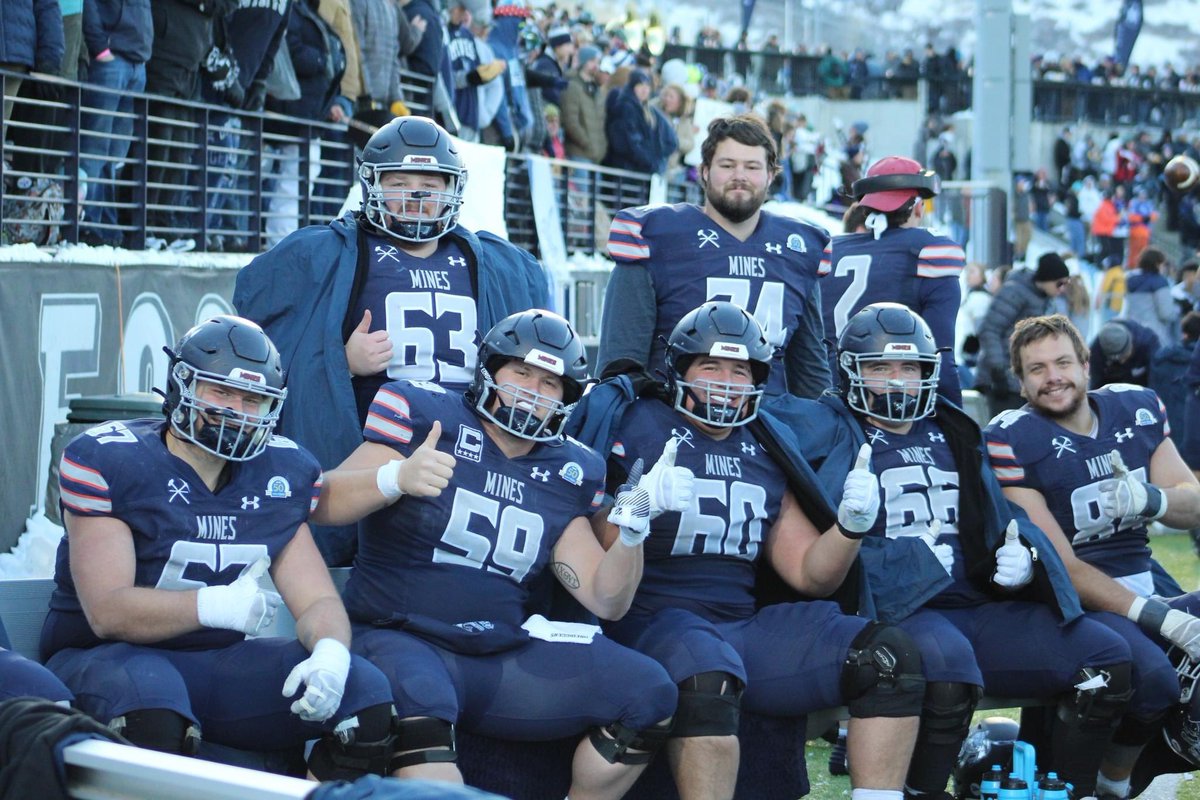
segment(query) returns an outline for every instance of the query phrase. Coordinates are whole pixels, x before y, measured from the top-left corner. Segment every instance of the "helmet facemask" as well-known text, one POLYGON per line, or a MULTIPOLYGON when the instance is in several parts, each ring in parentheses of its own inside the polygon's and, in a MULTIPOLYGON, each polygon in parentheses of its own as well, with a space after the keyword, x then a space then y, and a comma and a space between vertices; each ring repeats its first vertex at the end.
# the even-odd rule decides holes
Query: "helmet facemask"
POLYGON ((495 357, 486 365, 480 364, 478 368, 483 390, 479 392, 475 407, 480 416, 519 438, 540 442, 554 441, 561 437, 563 428, 581 393, 572 380, 563 376, 563 400, 509 383, 497 384, 494 375, 501 367, 512 361, 523 361, 535 365, 539 351, 535 349, 524 359, 505 357, 495 357), (493 410, 493 400, 497 401, 493 410))
POLYGON ((757 416, 760 401, 764 392, 765 376, 759 379, 759 373, 770 369, 765 365, 760 366, 751 361, 754 384, 714 381, 704 378, 688 382, 684 377, 695 357, 667 364, 670 377, 669 384, 674 397, 674 408, 688 418, 708 426, 718 428, 731 428, 746 424, 757 416), (686 400, 692 400, 690 409, 686 400))
POLYGON ((173 365, 169 379, 179 397, 170 414, 170 424, 176 435, 210 453, 228 461, 248 461, 260 455, 266 447, 276 424, 287 392, 286 388, 271 388, 261 374, 242 369, 237 370, 237 377, 199 370, 181 360, 173 365), (201 383, 223 386, 257 395, 261 398, 258 414, 246 413, 208 402, 198 396, 201 383))
POLYGON ((909 423, 928 417, 934 413, 940 368, 940 358, 936 353, 932 355, 913 353, 911 345, 899 344, 896 348, 904 348, 904 352, 889 350, 894 345, 888 345, 883 352, 855 353, 844 351, 840 354, 838 363, 847 378, 846 401, 851 409, 862 414, 891 423, 909 423), (920 365, 921 379, 915 380, 887 379, 881 388, 878 380, 863 377, 862 370, 869 361, 916 361, 920 365))
POLYGON ((381 232, 403 241, 417 243, 437 240, 456 227, 462 205, 466 176, 465 169, 443 165, 430 158, 429 163, 363 163, 360 167, 360 175, 364 188, 363 213, 368 222, 381 232), (441 191, 403 187, 384 188, 382 178, 388 172, 430 173, 444 175, 447 180, 447 187, 441 191), (400 212, 395 212, 388 208, 388 200, 401 205, 400 212), (437 213, 432 216, 424 216, 421 211, 435 206, 437 213))

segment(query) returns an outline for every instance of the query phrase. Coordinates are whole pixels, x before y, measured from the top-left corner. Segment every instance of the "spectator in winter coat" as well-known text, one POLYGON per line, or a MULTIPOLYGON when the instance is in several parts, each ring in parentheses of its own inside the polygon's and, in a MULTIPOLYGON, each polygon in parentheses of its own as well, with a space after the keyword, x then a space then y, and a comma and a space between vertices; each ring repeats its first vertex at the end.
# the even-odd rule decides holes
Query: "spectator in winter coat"
POLYGON ((648 174, 661 174, 665 172, 668 157, 678 149, 678 140, 670 123, 658 109, 649 103, 651 80, 647 73, 634 69, 627 84, 619 92, 606 117, 605 128, 608 144, 605 165, 648 174))
POLYGON ((1090 346, 1090 388, 1095 389, 1110 383, 1122 383, 1147 386, 1150 380, 1150 367, 1152 360, 1160 348, 1160 341, 1150 329, 1129 319, 1119 319, 1105 323, 1090 346))
POLYGON ((587 45, 579 49, 579 67, 569 75, 567 88, 562 92, 561 108, 563 123, 565 147, 569 159, 600 163, 608 149, 605 120, 605 91, 598 79, 598 68, 601 52, 593 46, 587 45))
POLYGON ((1171 295, 1171 283, 1163 273, 1167 260, 1165 254, 1157 248, 1147 247, 1140 256, 1137 268, 1128 273, 1123 318, 1137 321, 1152 331, 1163 346, 1174 342, 1174 325, 1179 316, 1179 309, 1171 295))
MULTIPOLYGON (((62 15, 58 0, 5 0, 0 6, 0 28, 3 32, 0 42, 0 67, 11 72, 25 73, 31 70, 42 73, 57 74, 61 66, 65 48, 62 15)), ((16 95, 23 79, 15 77, 4 77, 4 122, 11 118, 13 99, 16 95)))

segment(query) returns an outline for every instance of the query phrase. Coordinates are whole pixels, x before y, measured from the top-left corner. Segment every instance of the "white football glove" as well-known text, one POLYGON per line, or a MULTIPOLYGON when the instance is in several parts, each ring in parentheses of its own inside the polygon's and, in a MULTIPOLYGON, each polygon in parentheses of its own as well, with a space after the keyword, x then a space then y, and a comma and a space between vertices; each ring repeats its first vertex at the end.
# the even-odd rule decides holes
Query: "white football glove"
POLYGON ((881 500, 878 478, 870 469, 871 447, 865 442, 860 448, 853 467, 846 477, 843 488, 842 500, 838 507, 838 523, 844 533, 851 538, 862 538, 874 525, 879 512, 881 500))
POLYGON ((303 695, 291 705, 291 711, 305 721, 322 722, 331 717, 340 705, 352 658, 347 648, 337 640, 330 638, 323 638, 316 643, 309 657, 295 666, 286 678, 281 692, 284 697, 294 697, 302 680, 306 687, 303 695))
POLYGON ((935 519, 929 525, 926 531, 919 536, 930 549, 948 575, 952 575, 952 569, 954 561, 953 547, 948 544, 936 544, 942 525, 941 521, 935 519))
POLYGON ((650 519, 654 519, 665 512, 681 512, 690 508, 693 497, 694 476, 690 468, 674 466, 679 445, 679 439, 673 436, 666 444, 660 457, 650 471, 637 482, 637 486, 647 492, 650 504, 650 519))
POLYGON ((1170 608, 1167 604, 1156 598, 1148 598, 1136 597, 1130 607, 1127 617, 1135 622, 1144 630, 1152 634, 1157 633, 1184 651, 1188 657, 1194 660, 1200 659, 1200 619, 1185 612, 1170 608))
POLYGON ((237 579, 227 585, 203 587, 197 593, 197 614, 201 625, 208 628, 228 629, 256 636, 259 631, 270 625, 281 602, 280 594, 264 590, 259 585, 258 581, 268 571, 270 559, 265 556, 243 570, 237 579))
POLYGON ((1157 520, 1167 513, 1167 497, 1158 487, 1142 481, 1131 475, 1119 452, 1115 449, 1109 453, 1114 477, 1099 483, 1099 501, 1102 514, 1112 520, 1123 518, 1140 517, 1146 520, 1157 520))
POLYGON ((997 567, 992 579, 998 585, 1012 589, 1022 587, 1031 581, 1033 576, 1033 563, 1031 550, 1019 541, 1017 520, 1010 521, 1006 531, 1005 542, 996 552, 996 563, 997 567))

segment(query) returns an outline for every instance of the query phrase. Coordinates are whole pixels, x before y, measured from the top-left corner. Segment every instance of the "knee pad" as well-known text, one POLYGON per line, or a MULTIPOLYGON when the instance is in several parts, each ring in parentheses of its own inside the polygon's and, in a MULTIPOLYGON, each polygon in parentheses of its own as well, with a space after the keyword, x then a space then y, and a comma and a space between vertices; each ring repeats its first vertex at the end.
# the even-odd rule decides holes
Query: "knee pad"
POLYGON ((1113 744, 1123 746, 1143 746, 1149 743, 1160 731, 1169 711, 1164 711, 1146 716, 1128 714, 1122 718, 1113 734, 1112 740, 1113 744))
POLYGON ((731 674, 723 672, 705 672, 690 677, 679 683, 679 698, 671 733, 672 738, 737 735, 740 715, 740 699, 744 688, 740 679, 731 674))
POLYGON ((395 754, 388 765, 388 773, 406 767, 429 763, 454 763, 457 759, 456 739, 454 725, 444 720, 427 717, 398 720, 394 727, 396 740, 394 750, 395 754))
POLYGON ((596 751, 610 764, 617 763, 632 765, 647 764, 665 743, 672 728, 672 720, 670 718, 642 731, 632 730, 619 722, 593 729, 588 738, 596 751), (630 752, 631 748, 640 752, 630 752))
POLYGON ((358 714, 341 722, 332 733, 321 738, 313 747, 308 764, 309 771, 321 781, 342 780, 351 781, 368 774, 386 777, 391 759, 395 751, 395 712, 389 703, 362 709, 358 714))
POLYGON ((899 628, 870 622, 852 642, 846 656, 841 677, 841 688, 852 717, 858 718, 919 716, 926 690, 918 648, 910 637, 899 628))
POLYGON ((921 739, 931 744, 959 745, 966 736, 974 710, 982 695, 982 688, 970 684, 954 682, 936 681, 927 683, 921 715, 921 739))
POLYGON ((1084 667, 1073 676, 1074 691, 1060 698, 1057 711, 1060 720, 1068 724, 1077 725, 1080 729, 1115 728, 1122 717, 1133 694, 1131 678, 1131 664, 1125 663, 1100 667, 1084 667))
POLYGON ((194 756, 199 750, 201 738, 199 727, 190 720, 170 709, 141 709, 128 712, 109 721, 108 727, 138 747, 179 755, 194 756))

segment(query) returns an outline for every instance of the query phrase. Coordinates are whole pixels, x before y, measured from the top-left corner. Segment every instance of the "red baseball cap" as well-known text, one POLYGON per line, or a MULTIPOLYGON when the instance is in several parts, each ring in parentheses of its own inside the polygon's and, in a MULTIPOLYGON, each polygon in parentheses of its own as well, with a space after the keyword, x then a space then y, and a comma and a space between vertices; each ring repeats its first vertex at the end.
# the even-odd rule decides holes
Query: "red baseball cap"
MULTIPOLYGON (((888 213, 898 209, 914 197, 924 193, 916 185, 930 183, 930 177, 937 178, 930 171, 926 170, 915 160, 899 156, 888 156, 872 164, 861 183, 866 185, 862 188, 869 188, 871 183, 869 179, 895 175, 914 175, 913 187, 909 188, 897 188, 870 192, 861 196, 859 200, 860 204, 880 212, 888 213)), ((929 195, 936 194, 936 188, 929 195)))

